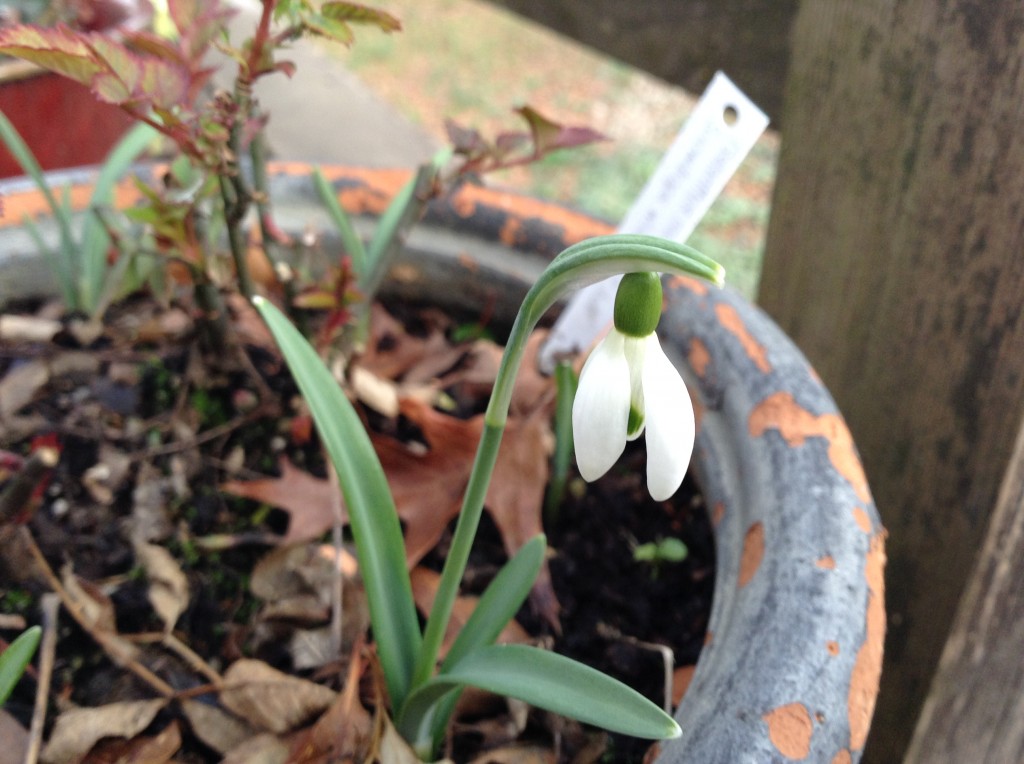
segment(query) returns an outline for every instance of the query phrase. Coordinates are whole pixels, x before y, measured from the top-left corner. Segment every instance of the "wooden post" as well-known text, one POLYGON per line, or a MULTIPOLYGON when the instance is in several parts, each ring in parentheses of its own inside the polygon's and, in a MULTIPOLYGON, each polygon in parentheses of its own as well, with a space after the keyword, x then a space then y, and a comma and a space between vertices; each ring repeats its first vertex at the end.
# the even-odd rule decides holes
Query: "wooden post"
POLYGON ((795 22, 779 169, 759 301, 807 353, 846 416, 860 450, 881 516, 889 530, 887 596, 890 618, 881 693, 865 760, 897 763, 905 751, 966 582, 983 539, 1024 413, 1024 24, 1024 4, 1014 0, 805 0, 795 22))
POLYGON ((904 764, 959 762, 1024 762, 1024 598, 1020 594, 1024 571, 1024 430, 1022 426, 1009 470, 1006 474, 982 553, 964 596, 904 764))

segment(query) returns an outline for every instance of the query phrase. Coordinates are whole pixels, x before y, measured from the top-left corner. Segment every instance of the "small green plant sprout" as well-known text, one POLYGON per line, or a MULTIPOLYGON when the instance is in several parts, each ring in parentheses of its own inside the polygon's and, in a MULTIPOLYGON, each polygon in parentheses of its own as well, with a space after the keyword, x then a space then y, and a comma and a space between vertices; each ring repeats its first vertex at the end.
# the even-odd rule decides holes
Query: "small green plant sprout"
POLYGON ((92 319, 98 318, 112 299, 118 297, 133 261, 128 257, 110 258, 112 240, 106 219, 100 216, 111 207, 114 186, 128 168, 152 142, 157 133, 150 127, 141 123, 129 131, 110 152, 102 165, 93 190, 88 213, 81 228, 76 230, 70 199, 66 193, 59 195, 50 187, 38 162, 21 136, 5 115, 0 112, 0 140, 42 193, 56 220, 58 237, 55 249, 46 242, 42 232, 30 219, 26 219, 29 232, 49 261, 68 311, 81 313, 92 319))
POLYGON ((649 563, 652 567, 651 574, 653 578, 657 578, 663 565, 679 563, 683 561, 688 557, 689 551, 685 543, 679 539, 672 536, 641 544, 633 543, 633 557, 636 562, 649 563))
POLYGON ((34 654, 40 641, 42 631, 39 626, 33 626, 24 632, 0 654, 0 708, 4 705, 34 654))
MULTIPOLYGON (((400 523, 383 471, 360 417, 314 349, 277 308, 261 297, 254 301, 276 340, 307 403, 338 478, 345 501, 369 605, 371 625, 396 728, 423 758, 435 752, 463 687, 476 687, 507 696, 614 731, 655 740, 680 735, 679 726, 668 714, 624 684, 563 656, 531 647, 494 644, 498 634, 523 604, 542 565, 547 541, 540 535, 525 544, 497 575, 439 666, 438 657, 475 536, 506 423, 514 382, 530 334, 548 308, 573 289, 621 273, 669 272, 720 282, 724 273, 718 264, 686 246, 646 235, 615 235, 583 241, 566 249, 548 265, 526 296, 513 325, 484 418, 483 431, 433 606, 421 632, 412 596, 400 523)), ((675 450, 673 457, 690 456, 675 450)))

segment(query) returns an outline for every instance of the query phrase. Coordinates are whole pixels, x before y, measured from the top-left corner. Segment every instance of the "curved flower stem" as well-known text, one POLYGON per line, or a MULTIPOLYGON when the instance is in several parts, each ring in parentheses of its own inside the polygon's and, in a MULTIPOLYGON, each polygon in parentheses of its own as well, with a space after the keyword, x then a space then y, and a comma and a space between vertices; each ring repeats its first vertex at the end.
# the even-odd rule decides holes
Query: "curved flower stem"
POLYGON ((724 278, 724 269, 714 261, 688 246, 645 235, 619 234, 585 240, 570 247, 553 260, 527 294, 513 325, 485 415, 485 425, 433 606, 427 622, 411 685, 414 689, 431 678, 482 513, 484 502, 506 422, 514 383, 530 335, 543 314, 559 299, 572 290, 614 275, 633 272, 652 271, 695 276, 720 284, 724 278))

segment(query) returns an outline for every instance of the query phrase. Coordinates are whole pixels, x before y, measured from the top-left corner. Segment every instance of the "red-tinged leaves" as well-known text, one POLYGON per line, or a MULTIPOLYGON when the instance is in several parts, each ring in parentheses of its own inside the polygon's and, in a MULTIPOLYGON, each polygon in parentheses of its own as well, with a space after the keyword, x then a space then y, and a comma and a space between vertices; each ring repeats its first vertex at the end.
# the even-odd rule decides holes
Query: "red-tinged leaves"
POLYGON ((527 105, 515 109, 528 123, 534 143, 535 151, 541 155, 556 149, 575 147, 586 145, 594 142, 607 140, 606 136, 590 128, 578 126, 565 126, 546 117, 532 107, 527 105))
POLYGON ((354 41, 354 35, 350 27, 342 20, 334 19, 322 14, 308 13, 303 16, 303 26, 309 32, 348 46, 354 41))
POLYGON ((14 25, 0 29, 0 53, 25 60, 89 86, 93 78, 105 68, 86 41, 88 37, 62 26, 50 28, 39 28, 27 25, 14 25))
POLYGON ((323 16, 334 20, 352 23, 366 24, 375 26, 385 32, 401 31, 401 23, 398 18, 382 10, 357 3, 334 1, 324 3, 321 7, 320 11, 323 16))
MULTIPOLYGON (((167 5, 168 11, 171 19, 179 31, 187 30, 193 27, 199 15, 202 4, 199 0, 168 0, 167 5)), ((207 3, 207 5, 218 5, 218 3, 207 3)))

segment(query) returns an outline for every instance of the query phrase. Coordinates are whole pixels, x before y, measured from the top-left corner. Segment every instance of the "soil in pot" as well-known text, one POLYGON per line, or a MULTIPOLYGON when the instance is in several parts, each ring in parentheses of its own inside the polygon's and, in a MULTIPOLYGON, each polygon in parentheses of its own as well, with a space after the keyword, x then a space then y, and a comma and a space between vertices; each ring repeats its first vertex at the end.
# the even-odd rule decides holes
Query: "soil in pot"
MULTIPOLYGON (((213 740, 185 699, 213 702, 208 684, 245 659, 340 690, 355 635, 366 627, 357 588, 349 586, 342 654, 326 654, 330 587, 315 559, 283 558, 280 535, 299 543, 293 549, 318 551, 331 520, 322 455, 287 372, 252 314, 239 313, 237 325, 247 350, 218 358, 201 355, 192 341, 194 328, 188 312, 138 299, 116 307, 99 339, 83 348, 65 325, 50 342, 5 342, 0 359, 3 449, 13 454, 6 476, 12 479, 17 458, 46 443, 61 448, 60 462, 27 511, 6 521, 0 532, 1 612, 35 623, 39 595, 54 587, 25 543, 27 528, 81 619, 61 618, 48 733, 70 703, 90 708, 118 701, 136 703, 155 696, 134 668, 149 670, 176 692, 178 700, 138 727, 100 744, 108 753, 136 751, 174 732, 178 761, 218 761, 228 748, 213 740), (119 665, 96 642, 97 635, 128 649, 130 665, 119 665), (246 500, 224 490, 226 484, 258 486, 246 500), (282 596, 268 602, 268 587, 282 596)), ((714 551, 710 525, 699 494, 689 480, 671 502, 652 502, 645 489, 643 445, 632 445, 611 475, 591 486, 573 477, 558 517, 547 525, 551 590, 523 608, 517 619, 526 636, 620 678, 660 704, 666 692, 664 648, 675 654, 675 690, 679 694, 703 644, 713 587, 714 551), (686 559, 659 550, 668 539, 684 543, 686 559)), ((472 761, 488 749, 499 761, 642 761, 651 743, 598 733, 538 712, 485 702, 468 711, 455 726, 448 750, 455 761, 472 761)), ((396 307, 401 323, 378 314, 386 329, 375 334, 377 360, 404 358, 396 367, 406 393, 440 387, 449 418, 470 418, 482 409, 485 384, 476 361, 487 343, 452 339, 467 329, 446 316, 396 307), (432 373, 412 386, 408 378, 427 369, 432 373)), ((486 514, 466 579, 465 594, 480 593, 505 558, 509 532, 486 514)), ((423 450, 425 426, 406 413, 391 418, 364 404, 365 417, 380 435, 423 450)), ((27 726, 34 682, 30 676, 6 708, 27 726)), ((272 732, 273 745, 294 745, 294 732, 324 714, 310 706, 302 720, 272 732)), ((422 558, 422 570, 439 569, 451 527, 441 525, 437 544, 422 558)), ((370 669, 363 677, 364 706, 373 707, 370 669)), ((394 392, 393 381, 377 379, 382 390, 394 392)))

